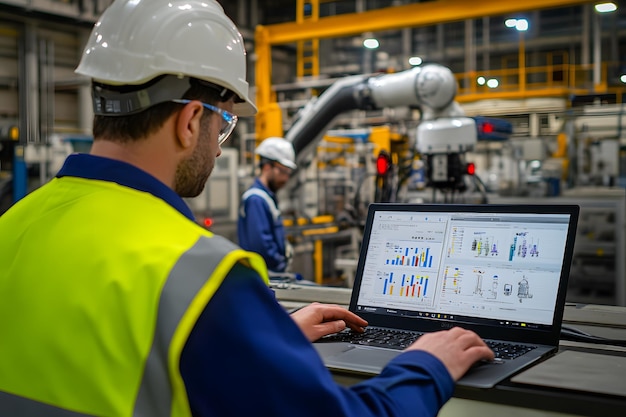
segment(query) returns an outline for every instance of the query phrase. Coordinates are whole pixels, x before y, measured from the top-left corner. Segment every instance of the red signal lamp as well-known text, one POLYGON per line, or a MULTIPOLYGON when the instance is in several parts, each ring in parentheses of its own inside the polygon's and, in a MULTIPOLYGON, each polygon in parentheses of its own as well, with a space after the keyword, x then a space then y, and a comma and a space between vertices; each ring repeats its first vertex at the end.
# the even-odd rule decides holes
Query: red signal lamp
POLYGON ((390 157, 387 153, 383 152, 382 152, 378 155, 376 163, 377 173, 380 177, 385 175, 389 172, 391 165, 391 161, 390 157))
POLYGON ((493 133, 495 129, 493 124, 488 122, 484 122, 482 125, 482 132, 485 134, 489 134, 493 133))
POLYGON ((466 165, 466 173, 469 175, 475 175, 476 171, 476 168, 474 163, 471 162, 466 165))
POLYGON ((204 219, 203 223, 206 228, 210 228, 213 224, 214 223, 212 218, 208 218, 208 217, 204 219))

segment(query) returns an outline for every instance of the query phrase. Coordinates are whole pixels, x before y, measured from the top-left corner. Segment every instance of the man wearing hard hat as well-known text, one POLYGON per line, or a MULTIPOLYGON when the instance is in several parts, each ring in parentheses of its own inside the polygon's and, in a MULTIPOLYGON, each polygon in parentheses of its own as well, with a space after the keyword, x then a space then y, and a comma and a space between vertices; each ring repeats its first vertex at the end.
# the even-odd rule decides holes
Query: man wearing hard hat
POLYGON ((244 249, 260 254, 266 262, 269 271, 279 274, 287 271, 290 255, 290 246, 285 237, 285 232, 276 194, 287 182, 296 166, 294 149, 291 143, 281 137, 271 137, 262 141, 255 151, 255 155, 259 158, 258 166, 260 172, 252 185, 242 196, 239 210, 238 227, 238 243, 244 249))
POLYGON ((267 286, 268 276, 263 258, 201 228, 182 198, 199 194, 239 116, 254 114, 255 108, 249 99, 243 38, 215 0, 116 0, 96 23, 76 72, 92 79, 94 114, 92 153, 70 155, 54 179, 16 203, 0 219, 0 416, 133 417, 416 415, 435 415, 454 390, 454 382, 475 361, 491 354, 476 334, 459 329, 423 336, 378 377, 346 389, 336 384, 309 341, 347 327, 362 329, 367 323, 341 307, 314 304, 289 316, 267 286))

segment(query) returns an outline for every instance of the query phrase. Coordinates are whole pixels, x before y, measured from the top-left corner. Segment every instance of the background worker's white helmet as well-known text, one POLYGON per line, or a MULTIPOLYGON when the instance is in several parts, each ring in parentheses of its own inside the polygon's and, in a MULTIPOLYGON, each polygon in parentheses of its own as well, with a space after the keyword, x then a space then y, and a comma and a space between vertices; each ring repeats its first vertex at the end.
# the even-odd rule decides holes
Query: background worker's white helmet
POLYGON ((76 73, 90 77, 96 82, 112 86, 129 85, 142 85, 163 74, 192 77, 218 85, 234 92, 241 102, 235 104, 234 113, 244 117, 256 114, 256 108, 248 96, 248 84, 246 80, 246 54, 243 38, 234 24, 226 15, 221 5, 214 0, 116 0, 107 8, 93 28, 76 73))
POLYGON ((262 141, 260 145, 256 148, 255 152, 258 156, 275 161, 283 165, 292 169, 296 169, 297 167, 295 160, 295 153, 293 145, 285 139, 280 137, 269 137, 262 141))

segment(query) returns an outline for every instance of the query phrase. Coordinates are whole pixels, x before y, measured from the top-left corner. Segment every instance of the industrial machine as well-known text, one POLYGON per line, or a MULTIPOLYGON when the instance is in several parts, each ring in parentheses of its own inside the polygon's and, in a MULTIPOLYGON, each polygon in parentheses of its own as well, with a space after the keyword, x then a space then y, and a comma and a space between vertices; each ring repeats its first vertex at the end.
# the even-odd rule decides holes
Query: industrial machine
MULTIPOLYGON (((473 173, 465 155, 474 148, 477 140, 476 120, 466 116, 455 99, 457 84, 453 74, 447 67, 433 63, 416 67, 399 73, 349 76, 336 81, 298 112, 284 136, 295 147, 298 169, 282 192, 280 199, 282 213, 295 213, 296 221, 291 229, 297 256, 299 248, 310 248, 301 252, 303 262, 315 261, 316 266, 297 265, 296 269, 317 277, 316 282, 322 283, 320 268, 332 270, 347 259, 355 260, 360 238, 348 230, 358 229, 361 221, 359 207, 346 203, 342 212, 328 213, 317 213, 319 193, 311 190, 309 186, 316 180, 330 178, 331 168, 326 164, 322 170, 315 164, 320 142, 324 140, 328 129, 340 114, 355 110, 366 111, 394 108, 408 108, 409 121, 413 127, 412 142, 403 154, 382 148, 372 153, 375 146, 368 147, 357 141, 356 149, 361 149, 364 168, 351 166, 351 171, 361 171, 362 178, 353 180, 357 188, 352 194, 360 197, 365 208, 368 201, 359 190, 365 178, 371 178, 375 189, 370 201, 383 202, 398 201, 398 189, 415 173, 411 168, 417 167, 422 176, 423 185, 444 196, 444 201, 451 201, 453 195, 467 190, 468 177, 473 173), (307 223, 298 222, 297 217, 312 218, 320 214, 331 214, 336 216, 327 224, 320 225, 320 235, 307 223), (321 243, 332 246, 332 250, 321 253, 321 243), (325 230, 333 230, 332 237, 327 234, 325 230), (366 172, 373 167, 374 173, 366 172), (330 252, 339 256, 329 256, 330 252), (343 230, 348 233, 336 233, 343 230)), ((369 126, 369 135, 382 132, 381 126, 369 126)), ((341 174, 335 177, 346 177, 341 174)))
POLYGON ((452 160, 463 161, 463 155, 467 150, 471 150, 476 142, 476 125, 473 119, 464 116, 462 109, 454 100, 457 90, 455 77, 448 68, 437 64, 426 64, 400 73, 367 76, 363 75, 348 77, 335 83, 315 100, 311 101, 300 113, 285 136, 294 145, 298 166, 305 166, 317 142, 337 115, 352 110, 369 110, 390 107, 418 107, 422 114, 417 136, 417 148, 422 154, 430 156, 437 168, 430 168, 429 182, 436 187, 445 187, 457 185, 460 173, 454 163, 449 165, 446 158, 441 158, 442 155, 451 155, 452 160))
MULTIPOLYGON (((448 68, 437 64, 428 64, 405 71, 391 74, 361 75, 347 77, 334 83, 316 99, 310 101, 298 114, 285 136, 294 145, 298 167, 309 167, 317 146, 327 129, 339 114, 353 110, 373 110, 394 107, 418 108, 421 114, 417 128, 414 150, 418 152, 425 165, 425 184, 445 194, 466 190, 465 178, 468 174, 468 164, 465 158, 466 152, 472 150, 477 140, 476 124, 473 119, 465 116, 463 110, 454 100, 457 89, 456 79, 448 68)), ((295 176, 295 180, 288 184, 296 201, 306 201, 293 193, 303 182, 301 177, 295 176)), ((379 195, 389 198, 389 193, 379 193, 379 195)))

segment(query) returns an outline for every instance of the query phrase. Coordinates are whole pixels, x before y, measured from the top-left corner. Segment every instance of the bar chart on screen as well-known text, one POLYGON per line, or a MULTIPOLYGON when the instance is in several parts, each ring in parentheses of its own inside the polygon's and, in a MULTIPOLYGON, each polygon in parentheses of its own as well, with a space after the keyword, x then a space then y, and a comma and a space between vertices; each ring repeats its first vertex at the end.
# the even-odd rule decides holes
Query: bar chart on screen
POLYGON ((428 274, 393 272, 386 272, 378 271, 374 292, 377 297, 392 297, 399 301, 406 301, 415 304, 424 304, 431 305, 435 288, 431 283, 431 279, 428 274))

